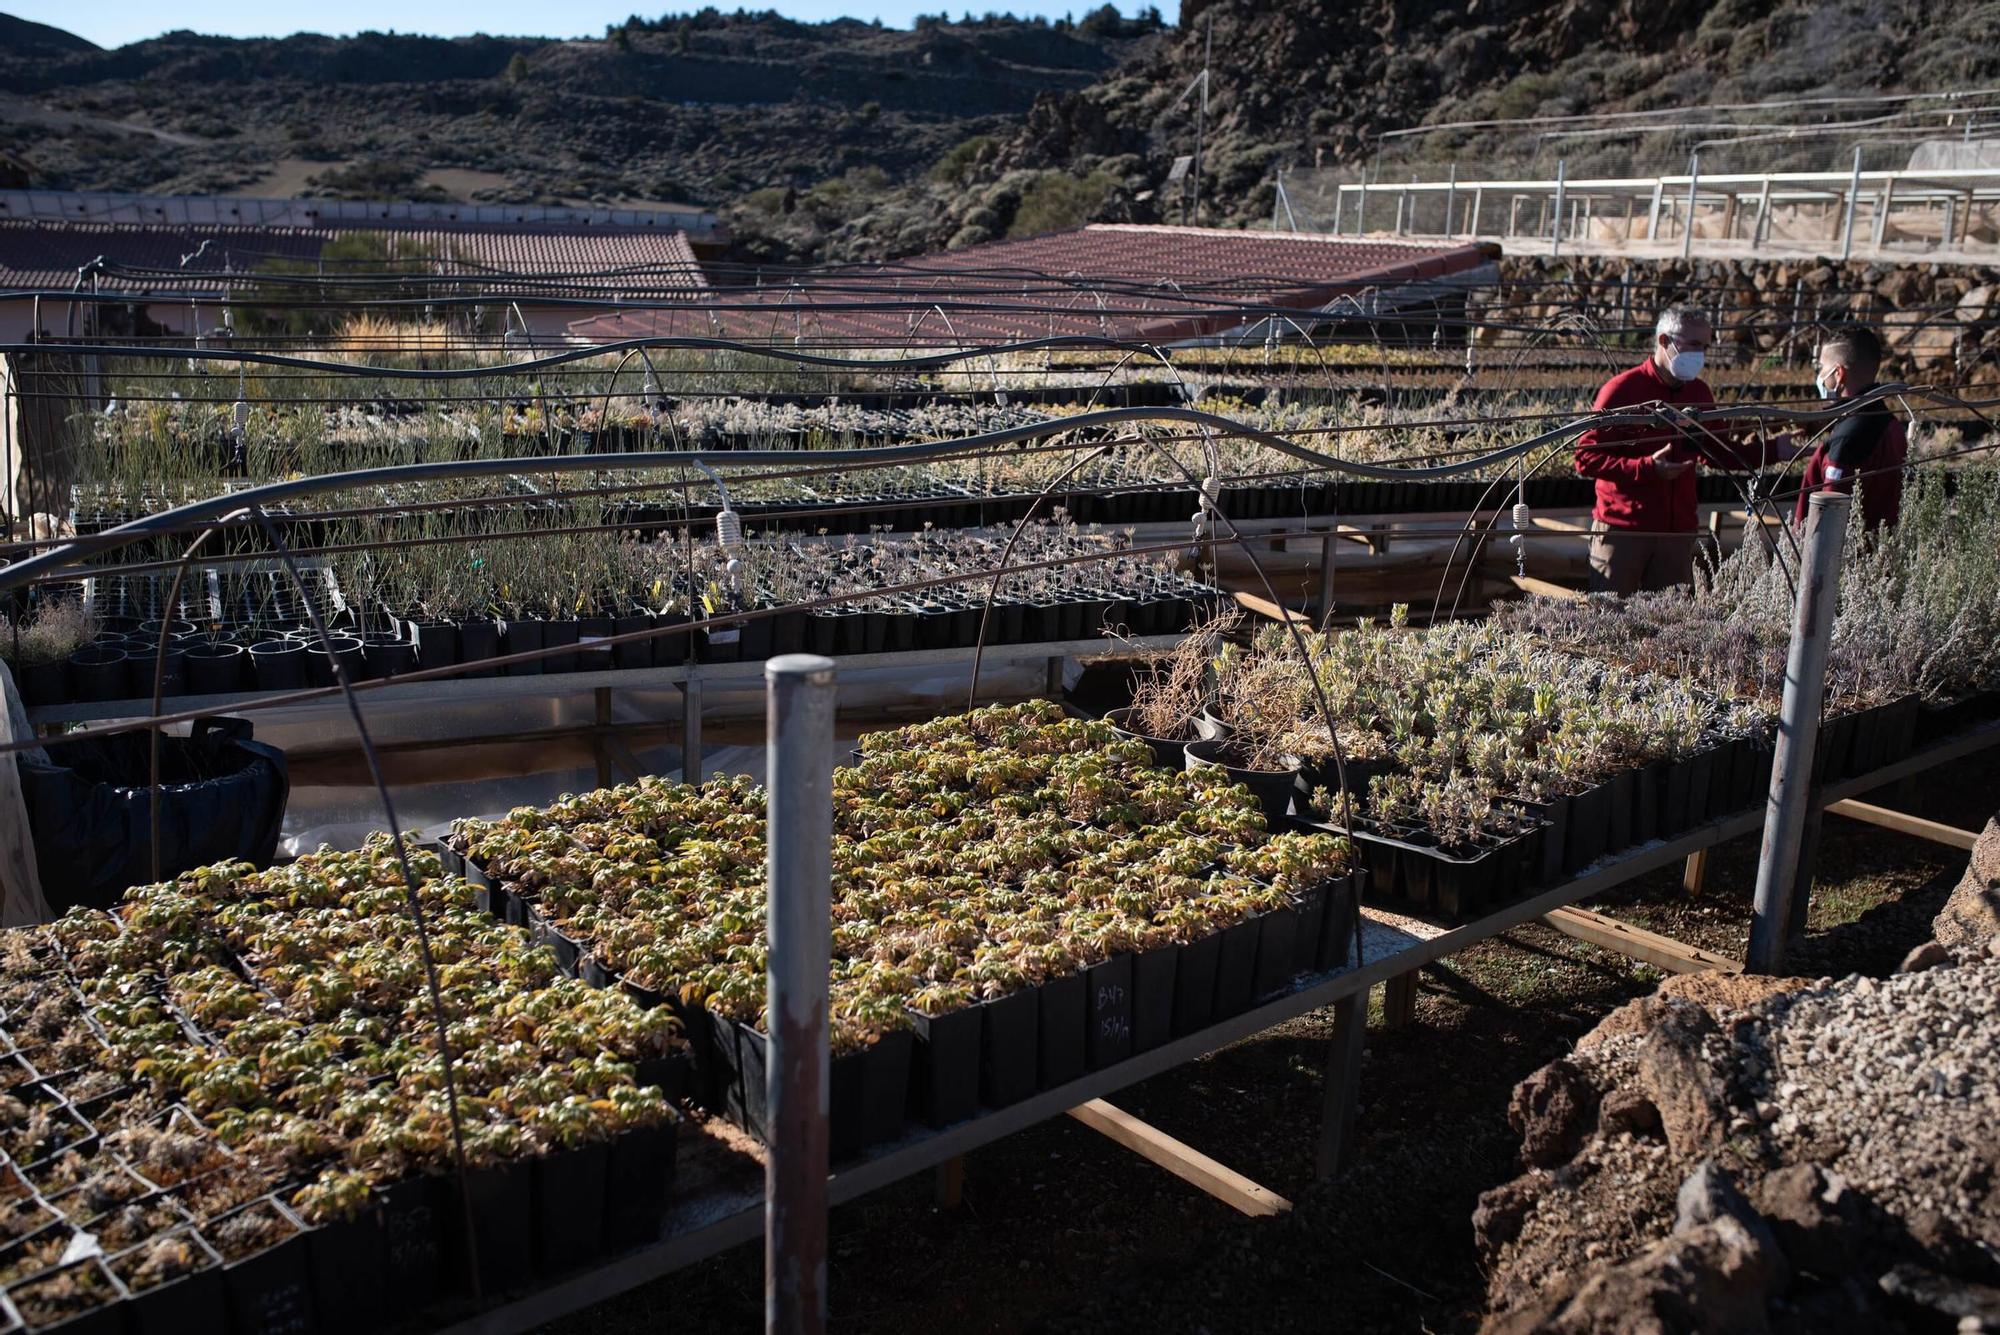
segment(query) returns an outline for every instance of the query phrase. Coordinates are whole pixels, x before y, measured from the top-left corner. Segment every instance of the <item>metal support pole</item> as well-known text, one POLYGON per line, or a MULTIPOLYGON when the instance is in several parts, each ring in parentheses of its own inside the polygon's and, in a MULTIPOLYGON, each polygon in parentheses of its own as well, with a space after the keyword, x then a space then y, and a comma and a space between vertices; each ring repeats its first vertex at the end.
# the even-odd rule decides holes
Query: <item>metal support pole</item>
POLYGON ((1456 163, 1454 160, 1449 169, 1442 233, 1448 236, 1454 232, 1456 200, 1456 163))
POLYGON ((702 751, 702 681, 697 670, 691 667, 682 685, 683 703, 683 722, 682 737, 683 757, 682 774, 684 783, 700 784, 703 774, 702 751))
POLYGON ((1483 201, 1483 186, 1475 186, 1471 208, 1471 217, 1467 230, 1468 238, 1476 238, 1479 234, 1479 224, 1483 201))
POLYGON ((1887 239, 1887 226, 1890 212, 1893 206, 1896 181, 1891 175, 1885 181, 1874 207, 1874 217, 1872 221, 1872 244, 1878 248, 1882 247, 1887 239))
POLYGON ((1845 216, 1842 231, 1841 258, 1844 263, 1851 255, 1854 223, 1859 191, 1862 159, 1862 148, 1858 145, 1854 151, 1852 173, 1845 203, 1845 216))
POLYGON ((1365 221, 1369 186, 1366 167, 1364 167, 1361 181, 1358 183, 1357 205, 1355 217, 1355 236, 1365 235, 1365 221))
POLYGON ((1770 178, 1767 173, 1762 180, 1760 189, 1757 219, 1752 232, 1751 243, 1752 251, 1756 250, 1769 235, 1770 197, 1770 178))
POLYGON ((1691 153, 1689 165, 1689 185, 1686 216, 1683 235, 1682 258, 1690 257, 1695 225, 1695 215, 1699 178, 1699 166, 1698 153, 1691 153))
POLYGON ((1317 593, 1315 623, 1322 630, 1327 629, 1334 607, 1334 591, 1336 560, 1336 550, 1339 537, 1337 528, 1327 532, 1322 539, 1320 558, 1320 578, 1317 593))
POLYGON ((1801 846, 1811 812, 1814 759, 1839 582, 1839 567, 1853 498, 1836 493, 1816 492, 1810 497, 1798 588, 1756 886, 1754 911, 1746 970, 1771 974, 1780 971, 1789 941, 1801 846))
POLYGON ((1558 159, 1554 201, 1554 231, 1551 241, 1551 256, 1559 256, 1563 227, 1563 216, 1566 182, 1566 159, 1558 159))
POLYGON ((825 657, 791 653, 767 661, 767 1022, 769 1042, 766 1074, 769 1128, 765 1208, 765 1328, 768 1335, 820 1335, 826 1324, 826 1275, 829 1083, 828 1018, 835 664, 825 657))
POLYGON ((1662 206, 1664 181, 1660 178, 1655 178, 1650 206, 1647 238, 1649 242, 1658 240, 1659 221, 1662 206))
POLYGON ((1343 183, 1337 183, 1335 190, 1335 208, 1330 232, 1335 235, 1340 235, 1342 223, 1342 217, 1347 186, 1343 183))

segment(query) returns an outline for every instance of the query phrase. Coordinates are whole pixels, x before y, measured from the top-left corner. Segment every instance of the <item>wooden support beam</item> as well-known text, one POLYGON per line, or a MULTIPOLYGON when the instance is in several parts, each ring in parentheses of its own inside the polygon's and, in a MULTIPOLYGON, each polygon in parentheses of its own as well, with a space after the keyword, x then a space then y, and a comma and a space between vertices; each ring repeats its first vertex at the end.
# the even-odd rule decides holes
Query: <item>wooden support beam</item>
POLYGON ((1379 554, 1388 548, 1387 528, 1362 528, 1342 523, 1335 526, 1333 533, 1338 537, 1362 545, 1370 552, 1379 554))
POLYGON ((1237 591, 1232 595, 1237 603, 1245 610, 1268 619, 1281 622, 1289 621, 1310 627, 1311 618, 1274 603, 1262 596, 1245 591, 1237 591))
POLYGON ((1584 592, 1545 580, 1523 575, 1509 575, 1510 582, 1517 588, 1524 592, 1565 600, 1581 600, 1587 596, 1584 592))
POLYGON ((1291 1202, 1100 1098, 1068 1110, 1071 1117, 1140 1155, 1220 1201, 1251 1217, 1268 1217, 1291 1211, 1291 1202))
MULTIPOLYGON (((625 776, 626 781, 636 781, 644 775, 645 771, 620 736, 606 732, 598 737, 599 754, 625 776)), ((606 786, 606 781, 601 779, 600 786, 606 786)))
POLYGON ((1916 816, 1848 799, 1832 803, 1825 808, 1828 812, 1961 850, 1971 851, 1979 836, 1975 832, 1948 826, 1916 816))
POLYGON ((1348 1167, 1354 1157, 1359 1083, 1366 1036, 1366 994, 1345 996, 1334 1004, 1334 1033, 1330 1041, 1324 1079, 1324 1110, 1316 1170, 1321 1181, 1348 1167))
POLYGON ((1708 971, 1741 972, 1741 964, 1604 915, 1572 906, 1555 909, 1542 917, 1545 924, 1569 936, 1671 972, 1684 973, 1708 971))
POLYGON ((1688 855, 1684 866, 1683 885, 1684 891, 1692 895, 1702 894, 1710 850, 1702 849, 1688 855))
POLYGON ((1384 984, 1384 1028, 1391 1030, 1403 1030, 1414 1024, 1417 987, 1419 974, 1416 969, 1389 978, 1384 984))

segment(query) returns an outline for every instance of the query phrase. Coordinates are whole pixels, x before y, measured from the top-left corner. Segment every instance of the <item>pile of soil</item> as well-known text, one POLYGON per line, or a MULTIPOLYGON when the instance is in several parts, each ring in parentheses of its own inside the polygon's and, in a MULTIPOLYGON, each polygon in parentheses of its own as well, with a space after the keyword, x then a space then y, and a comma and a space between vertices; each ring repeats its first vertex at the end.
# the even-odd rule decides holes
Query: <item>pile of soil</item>
POLYGON ((1517 1087, 1509 1111, 1528 1172, 1482 1196, 1473 1224, 1489 1274, 1487 1331, 1779 1331, 2000 1329, 2000 1090, 1991 1077, 2000 1049, 2000 935, 1993 935, 1994 870, 2000 870, 2000 824, 1992 825, 1938 924, 1941 941, 1912 951, 1907 971, 1888 978, 1782 979, 1689 975, 1611 1014, 1568 1056, 1548 1064, 1517 1087))

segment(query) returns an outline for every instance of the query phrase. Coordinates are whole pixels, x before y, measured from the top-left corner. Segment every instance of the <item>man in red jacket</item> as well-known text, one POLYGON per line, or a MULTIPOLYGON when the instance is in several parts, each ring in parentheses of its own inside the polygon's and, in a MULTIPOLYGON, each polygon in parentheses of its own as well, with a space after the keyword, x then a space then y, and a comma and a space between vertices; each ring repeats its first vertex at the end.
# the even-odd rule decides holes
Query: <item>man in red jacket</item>
MULTIPOLYGON (((1794 512, 1794 522, 1803 524, 1808 511, 1808 498, 1814 491, 1825 490, 1852 494, 1858 479, 1861 488, 1860 513, 1868 531, 1898 522, 1908 441, 1903 425, 1878 399, 1836 420, 1821 436, 1806 465, 1794 512)), ((1837 329, 1821 344, 1816 385, 1823 397, 1837 402, 1854 398, 1873 389, 1883 353, 1879 337, 1865 326, 1849 325, 1837 329)))
POLYGON ((1695 471, 1698 461, 1723 469, 1753 469, 1790 454, 1784 447, 1745 450, 1729 442, 1727 425, 1713 421, 1698 425, 1679 420, 1675 409, 1713 407, 1714 397, 1701 375, 1713 333, 1706 315, 1692 307, 1673 307, 1659 314, 1652 353, 1643 364, 1613 376, 1599 391, 1592 406, 1601 412, 1654 404, 1671 405, 1661 422, 1589 428, 1578 437, 1575 449, 1576 472, 1595 481, 1594 536, 1591 544, 1592 590, 1627 594, 1691 583, 1698 526, 1695 471))

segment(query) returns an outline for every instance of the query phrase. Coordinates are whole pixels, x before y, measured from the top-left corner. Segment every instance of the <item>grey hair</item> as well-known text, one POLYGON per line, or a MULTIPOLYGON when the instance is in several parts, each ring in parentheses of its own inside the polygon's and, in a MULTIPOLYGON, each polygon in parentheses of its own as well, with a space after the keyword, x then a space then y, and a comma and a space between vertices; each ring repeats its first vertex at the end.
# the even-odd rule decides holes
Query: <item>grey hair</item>
POLYGON ((1656 335, 1676 336, 1688 325, 1698 325, 1713 330, 1712 321, 1706 312, 1695 306, 1682 305, 1669 307, 1661 311, 1657 319, 1655 329, 1656 335))

